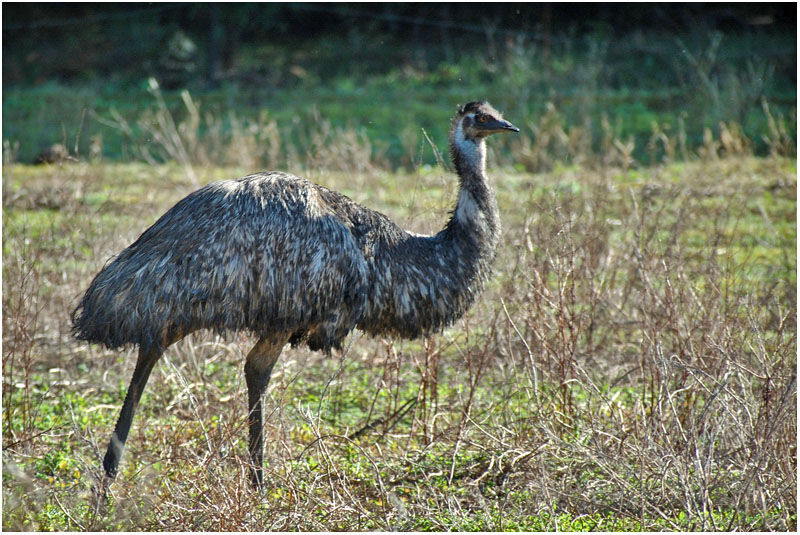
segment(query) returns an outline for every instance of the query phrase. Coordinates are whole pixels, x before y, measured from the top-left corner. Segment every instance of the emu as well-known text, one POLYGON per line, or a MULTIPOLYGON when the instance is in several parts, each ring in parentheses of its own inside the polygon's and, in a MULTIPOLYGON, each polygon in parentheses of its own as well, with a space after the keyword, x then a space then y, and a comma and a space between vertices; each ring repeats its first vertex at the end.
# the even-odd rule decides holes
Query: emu
POLYGON ((478 295, 491 272, 501 228, 493 187, 485 173, 487 135, 518 130, 488 103, 474 101, 459 107, 450 127, 450 153, 460 182, 457 203, 444 229, 429 237, 404 231, 381 213, 365 208, 343 195, 287 173, 267 172, 209 184, 179 201, 96 275, 71 316, 75 338, 117 349, 127 345, 138 346, 138 360, 103 462, 107 482, 113 480, 141 396, 154 365, 169 346, 196 330, 211 329, 221 334, 247 330, 259 338, 247 355, 244 367, 248 396, 249 451, 252 483, 258 488, 263 485, 263 436, 261 399, 284 345, 304 343, 312 350, 340 349, 342 341, 355 327, 368 334, 413 338, 442 330, 463 315, 478 295))

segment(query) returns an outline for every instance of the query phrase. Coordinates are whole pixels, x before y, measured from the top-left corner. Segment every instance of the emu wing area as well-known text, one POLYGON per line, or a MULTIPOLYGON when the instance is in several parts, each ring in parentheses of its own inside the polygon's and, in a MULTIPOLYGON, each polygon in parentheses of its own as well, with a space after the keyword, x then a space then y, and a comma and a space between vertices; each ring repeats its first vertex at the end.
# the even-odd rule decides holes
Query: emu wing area
POLYGON ((76 337, 116 348, 127 344, 156 345, 203 328, 221 332, 247 330, 260 335, 289 334, 293 343, 306 342, 313 350, 339 347, 343 338, 356 326, 366 306, 368 267, 346 221, 339 215, 335 201, 353 203, 344 197, 299 178, 281 173, 268 173, 210 184, 178 202, 97 275, 72 315, 76 337))

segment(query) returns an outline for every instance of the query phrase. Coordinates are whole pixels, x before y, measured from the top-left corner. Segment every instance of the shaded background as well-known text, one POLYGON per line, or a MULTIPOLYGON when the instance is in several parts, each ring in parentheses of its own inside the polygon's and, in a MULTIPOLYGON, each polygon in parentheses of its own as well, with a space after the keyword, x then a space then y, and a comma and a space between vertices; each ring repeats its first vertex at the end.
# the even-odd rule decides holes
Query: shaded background
POLYGON ((720 121, 735 121, 753 141, 757 153, 766 151, 758 136, 766 127, 765 98, 774 114, 783 113, 796 125, 796 6, 792 4, 310 4, 3 4, 3 137, 21 161, 29 161, 51 143, 64 142, 86 155, 94 135, 101 134, 103 158, 135 159, 128 145, 138 143, 136 117, 153 102, 146 79, 157 78, 167 105, 179 120, 185 110, 178 92, 187 88, 205 111, 223 115, 232 109, 249 118, 265 110, 277 121, 288 144, 301 146, 310 129, 322 118, 362 130, 376 145, 372 149, 393 166, 408 164, 409 146, 398 140, 402 131, 425 129, 435 138, 446 135, 447 119, 456 103, 486 97, 522 125, 542 116, 550 102, 563 115, 564 122, 589 127, 595 145, 600 143, 602 119, 606 114, 619 138, 634 137, 640 157, 655 124, 667 129, 685 128, 690 146, 701 144, 704 128, 717 128, 720 121), (134 125, 128 135, 103 123, 113 109, 134 125))

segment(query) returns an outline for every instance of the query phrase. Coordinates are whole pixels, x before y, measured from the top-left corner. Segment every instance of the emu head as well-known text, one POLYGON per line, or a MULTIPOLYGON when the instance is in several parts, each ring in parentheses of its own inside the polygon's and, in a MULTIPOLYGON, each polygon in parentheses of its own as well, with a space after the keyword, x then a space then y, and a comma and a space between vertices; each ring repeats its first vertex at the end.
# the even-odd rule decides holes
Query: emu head
POLYGON ((473 101, 459 107, 453 122, 453 126, 454 132, 458 132, 462 135, 464 139, 471 141, 477 141, 491 134, 510 131, 519 133, 519 129, 509 122, 504 120, 501 113, 494 108, 486 101, 473 101))

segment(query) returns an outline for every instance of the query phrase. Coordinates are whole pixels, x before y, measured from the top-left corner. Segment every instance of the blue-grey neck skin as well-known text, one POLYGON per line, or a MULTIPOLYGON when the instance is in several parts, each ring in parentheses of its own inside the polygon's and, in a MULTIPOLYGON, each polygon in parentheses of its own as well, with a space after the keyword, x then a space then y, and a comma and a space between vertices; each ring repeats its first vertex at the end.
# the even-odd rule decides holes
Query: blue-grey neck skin
POLYGON ((358 204, 343 195, 286 173, 262 173, 211 184, 183 198, 97 275, 71 316, 76 337, 115 348, 130 344, 157 348, 201 328, 223 333, 245 329, 263 337, 289 332, 292 344, 305 343, 313 349, 339 348, 344 337, 356 326, 370 334, 412 337, 438 332, 461 316, 471 306, 490 274, 501 228, 494 193, 485 173, 486 152, 483 137, 470 134, 470 114, 456 116, 450 136, 451 155, 461 183, 457 203, 444 229, 433 237, 408 234, 383 215, 358 204))

